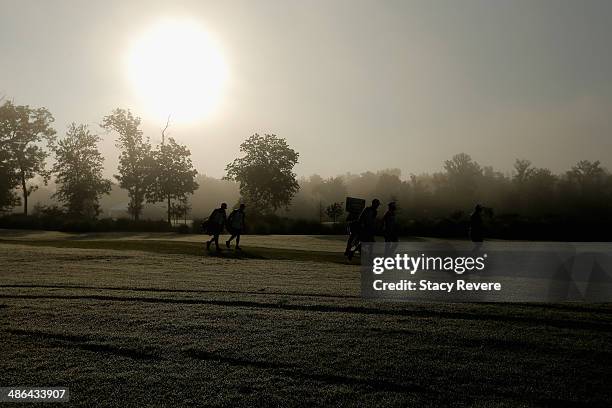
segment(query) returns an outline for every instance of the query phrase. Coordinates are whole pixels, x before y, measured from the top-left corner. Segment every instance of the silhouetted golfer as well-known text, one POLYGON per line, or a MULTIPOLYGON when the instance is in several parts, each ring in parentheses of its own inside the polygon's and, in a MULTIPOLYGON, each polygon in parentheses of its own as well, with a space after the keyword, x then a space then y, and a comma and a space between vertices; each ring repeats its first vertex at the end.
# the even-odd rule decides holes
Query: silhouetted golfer
POLYGON ((359 247, 360 228, 359 227, 359 218, 351 213, 350 212, 347 218, 349 236, 347 241, 346 248, 344 254, 346 256, 351 260, 354 254, 353 246, 359 247))
POLYGON ((377 219, 377 210, 380 205, 380 201, 377 199, 373 199, 371 206, 364 208, 359 218, 360 229, 361 231, 360 238, 361 242, 375 242, 376 227, 377 219))
POLYGON ((388 203, 388 209, 383 217, 383 232, 385 243, 385 256, 391 256, 395 251, 398 245, 399 240, 399 236, 398 229, 396 221, 396 213, 397 207, 395 202, 388 203))
POLYGON ((208 220, 207 229, 207 233, 213 237, 210 240, 206 242, 206 249, 209 250, 212 243, 214 242, 216 246, 216 251, 221 251, 220 247, 218 242, 219 236, 222 232, 227 220, 226 213, 227 203, 222 203, 220 208, 215 209, 211 214, 208 220))
POLYGON ((395 202, 388 203, 388 209, 383 217, 383 233, 385 242, 398 242, 399 239, 398 234, 396 219, 396 213, 397 207, 395 202))
POLYGON ((359 236, 360 242, 355 250, 349 252, 348 258, 351 259, 356 251, 361 252, 361 247, 363 242, 375 242, 375 238, 377 222, 377 209, 380 205, 380 201, 377 199, 373 199, 371 206, 364 208, 360 215, 358 220, 359 230, 359 236))
POLYGON ((244 211, 245 207, 245 204, 240 204, 239 208, 232 211, 229 216, 227 222, 227 228, 231 235, 229 239, 226 242, 227 249, 231 247, 231 242, 235 237, 236 241, 236 250, 241 250, 240 245, 239 247, 241 234, 244 229, 245 225, 245 215, 244 211))
POLYGON ((344 255, 348 257, 350 261, 354 254, 353 247, 358 247, 359 243, 360 228, 359 227, 359 217, 365 206, 365 200, 352 197, 346 197, 346 208, 347 216, 346 220, 347 226, 348 238, 344 255))
POLYGON ((483 207, 479 204, 477 204, 474 209, 470 217, 470 232, 469 230, 470 239, 475 243, 483 243, 483 234, 484 236, 482 215, 483 207))

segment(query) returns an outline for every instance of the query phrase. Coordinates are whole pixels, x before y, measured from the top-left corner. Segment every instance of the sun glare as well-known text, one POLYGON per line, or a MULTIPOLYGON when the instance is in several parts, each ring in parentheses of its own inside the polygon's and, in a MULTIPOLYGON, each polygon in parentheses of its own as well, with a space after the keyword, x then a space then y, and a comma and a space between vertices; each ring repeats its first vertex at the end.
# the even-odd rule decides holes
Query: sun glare
POLYGON ((133 44, 128 54, 127 69, 129 80, 147 113, 159 120, 164 120, 171 114, 172 120, 184 123, 195 122, 209 116, 218 105, 228 76, 227 68, 219 48, 205 30, 197 22, 173 20, 158 23, 141 35, 133 44))

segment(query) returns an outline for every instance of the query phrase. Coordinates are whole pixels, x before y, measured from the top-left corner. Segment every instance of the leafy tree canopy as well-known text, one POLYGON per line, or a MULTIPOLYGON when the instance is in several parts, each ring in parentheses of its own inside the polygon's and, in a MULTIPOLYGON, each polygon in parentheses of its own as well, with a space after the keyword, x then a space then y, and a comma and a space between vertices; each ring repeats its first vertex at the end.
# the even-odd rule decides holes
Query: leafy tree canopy
POLYGON ((141 122, 140 118, 133 115, 129 110, 121 109, 116 109, 109 115, 104 117, 101 125, 104 129, 114 131, 119 135, 116 145, 120 150, 118 173, 115 177, 119 183, 120 187, 127 190, 130 200, 127 211, 138 221, 143 208, 145 196, 149 184, 152 164, 150 139, 144 137, 142 132, 139 128, 141 122))
POLYGON ((236 159, 226 167, 226 179, 237 181, 240 185, 240 192, 243 199, 250 204, 250 208, 261 213, 271 213, 282 207, 287 207, 299 188, 293 168, 298 163, 299 153, 290 148, 285 140, 272 134, 254 134, 240 145, 240 150, 245 156, 236 159))
POLYGON ((53 196, 64 203, 69 214, 78 216, 91 217, 97 216, 99 212, 98 200, 101 195, 109 193, 111 189, 111 181, 103 178, 103 165, 104 159, 98 149, 97 144, 101 141, 100 136, 90 133, 86 125, 79 125, 72 123, 69 127, 65 137, 59 140, 51 146, 57 160, 53 167, 53 171, 56 175, 57 191, 53 196))
POLYGON ((0 170, 7 178, 0 185, 3 191, 0 195, 0 200, 6 205, 16 204, 16 199, 11 190, 19 185, 23 199, 24 215, 28 214, 28 196, 39 187, 30 181, 37 176, 41 176, 45 184, 50 176, 45 167, 45 160, 48 155, 41 145, 43 141, 51 142, 56 132, 51 126, 54 120, 50 112, 45 108, 32 108, 27 105, 16 105, 7 100, 0 108, 0 170))
POLYGON ((190 151, 186 146, 178 144, 173 138, 169 137, 165 142, 161 144, 152 152, 152 156, 154 164, 151 172, 152 181, 147 192, 147 201, 154 202, 165 201, 167 204, 167 213, 168 221, 170 223, 173 209, 172 204, 172 200, 186 201, 186 196, 193 193, 198 187, 198 183, 194 180, 198 172, 193 168, 190 151))

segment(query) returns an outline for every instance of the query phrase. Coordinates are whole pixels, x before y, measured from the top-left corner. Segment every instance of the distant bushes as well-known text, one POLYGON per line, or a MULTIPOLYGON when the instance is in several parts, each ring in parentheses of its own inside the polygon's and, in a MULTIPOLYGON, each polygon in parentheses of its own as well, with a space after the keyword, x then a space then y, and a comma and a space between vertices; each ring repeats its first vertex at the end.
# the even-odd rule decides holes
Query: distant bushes
POLYGON ((277 216, 278 215, 266 215, 255 218, 252 217, 247 219, 247 233, 258 234, 324 234, 344 234, 346 229, 344 223, 326 223, 322 224, 316 220, 299 219, 277 216))
MULTIPOLYGON (((507 214, 485 219, 485 237, 495 239, 546 241, 612 241, 612 219, 601 218, 573 217, 554 215, 546 217, 527 217, 514 214, 507 214)), ((468 238, 469 224, 468 215, 458 217, 451 216, 443 218, 423 218, 415 220, 399 220, 401 234, 405 236, 417 236, 462 239, 468 238)))
MULTIPOLYGON (((13 214, 0 217, 0 228, 15 229, 48 230, 83 233, 88 232, 168 232, 173 231, 184 234, 191 233, 202 233, 201 225, 204 219, 194 219, 191 226, 183 224, 172 227, 164 220, 141 220, 137 221, 125 218, 114 219, 108 218, 97 219, 75 218, 52 209, 45 211, 39 211, 32 215, 25 216, 20 214, 13 214)), ((268 215, 257 217, 247 218, 247 228, 245 233, 250 234, 343 234, 346 226, 342 223, 333 224, 329 223, 321 224, 317 221, 298 219, 292 219, 275 215, 268 215)))
MULTIPOLYGON (((485 218, 486 237, 491 238, 514 240, 587 241, 612 241, 612 218, 597 216, 570 217, 559 215, 552 215, 545 217, 528 217, 515 214, 503 214, 485 218)), ((194 219, 192 225, 182 224, 172 227, 164 220, 142 220, 136 221, 124 218, 81 219, 67 216, 59 209, 51 207, 31 215, 12 214, 0 217, 0 228, 15 229, 48 230, 83 233, 88 232, 155 232, 202 233, 202 218, 194 219)), ((346 226, 344 222, 322 224, 317 221, 302 219, 296 219, 274 215, 257 216, 247 213, 246 234, 302 234, 313 235, 346 234, 346 226)), ((398 224, 401 236, 415 236, 463 239, 468 238, 469 218, 468 213, 454 213, 446 217, 422 217, 413 219, 398 217, 398 224)))
POLYGON ((165 221, 161 220, 157 221, 147 220, 142 220, 136 221, 124 218, 114 219, 107 218, 99 219, 75 218, 62 215, 36 214, 27 216, 19 214, 13 214, 0 217, 0 228, 15 229, 48 230, 83 233, 88 232, 166 232, 175 230, 165 221))
POLYGON ((192 227, 186 224, 179 224, 179 225, 174 227, 174 231, 175 231, 181 234, 188 234, 192 232, 192 227))
MULTIPOLYGON (((258 234, 262 235, 273 234, 302 234, 311 235, 344 234, 346 230, 345 224, 341 222, 335 224, 331 223, 324 223, 322 224, 317 221, 302 219, 296 219, 274 215, 275 214, 257 216, 247 213, 245 234, 258 234)), ((201 225, 204 219, 199 218, 193 220, 192 233, 202 233, 201 225)))

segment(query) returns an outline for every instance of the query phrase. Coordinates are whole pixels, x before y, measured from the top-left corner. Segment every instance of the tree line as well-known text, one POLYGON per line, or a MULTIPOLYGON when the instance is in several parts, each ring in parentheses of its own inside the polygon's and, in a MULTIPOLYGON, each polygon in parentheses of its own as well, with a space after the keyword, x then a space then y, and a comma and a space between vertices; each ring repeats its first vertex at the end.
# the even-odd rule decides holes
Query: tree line
POLYGON ((612 212, 612 175, 597 161, 581 160, 561 174, 554 174, 548 169, 535 166, 527 159, 517 159, 511 172, 503 173, 489 166, 482 166, 465 153, 460 153, 443 162, 442 171, 432 173, 412 174, 404 178, 399 169, 388 169, 377 172, 368 171, 360 174, 347 174, 325 179, 317 175, 300 180, 301 189, 295 199, 293 211, 315 213, 319 200, 325 205, 343 200, 347 195, 370 199, 375 197, 387 202, 396 200, 404 212, 412 217, 427 216, 446 216, 458 211, 469 211, 477 202, 494 208, 496 214, 518 214, 527 216, 566 215, 591 215, 601 216, 612 212))
MULTIPOLYGON (((16 206, 23 206, 23 214, 28 216, 28 197, 40 187, 34 180, 41 180, 45 185, 53 176, 57 189, 52 197, 62 203, 66 214, 72 217, 95 218, 100 214, 99 198, 111 191, 112 181, 103 177, 104 159, 98 148, 101 137, 90 131, 87 125, 71 123, 64 136, 58 136, 52 125, 55 119, 46 108, 33 108, 27 105, 16 105, 11 101, 5 101, 0 107, 0 210, 9 210, 16 206), (56 161, 50 169, 46 167, 46 161, 52 154, 56 161)), ((186 208, 188 198, 198 187, 189 149, 162 134, 162 142, 154 147, 140 129, 141 120, 126 109, 116 109, 102 119, 101 128, 117 134, 116 145, 120 152, 118 170, 115 178, 121 188, 127 191, 129 199, 128 211, 134 220, 139 220, 145 202, 165 202, 167 206, 167 219, 169 223, 179 204, 186 208)))
POLYGON ((612 174, 598 161, 580 160, 566 171, 556 174, 548 169, 537 166, 527 159, 516 159, 511 172, 505 173, 480 164, 465 153, 459 153, 443 162, 439 172, 402 176, 400 169, 387 169, 376 172, 368 171, 358 174, 347 174, 326 178, 315 175, 299 180, 300 188, 290 208, 291 216, 317 218, 332 221, 343 218, 342 205, 346 196, 368 199, 379 198, 385 205, 393 200, 398 206, 398 221, 407 235, 437 235, 465 237, 469 215, 477 203, 491 209, 486 220, 492 234, 501 238, 597 240, 612 238, 612 174))
MULTIPOLYGON (((320 208, 326 209, 331 204, 344 201, 345 196, 353 196, 367 199, 378 198, 385 202, 396 201, 405 217, 414 219, 424 217, 442 217, 456 215, 460 212, 469 212, 477 202, 494 209, 496 216, 517 215, 536 217, 556 216, 560 215, 606 219, 612 215, 612 174, 597 161, 581 160, 561 174, 555 174, 548 169, 535 166, 532 162, 526 159, 516 159, 511 172, 503 173, 490 166, 482 166, 465 153, 458 153, 444 162, 440 172, 413 174, 403 178, 400 169, 388 169, 375 172, 368 171, 360 174, 346 174, 324 179, 317 174, 300 180, 300 190, 294 200, 291 210, 296 213, 316 215, 320 208)), ((338 217, 337 209, 330 209, 330 218, 338 217)))
MULTIPOLYGON (((16 105, 6 100, 0 107, 0 210, 6 211, 22 204, 24 215, 28 215, 28 197, 40 187, 34 180, 41 180, 45 185, 53 176, 57 191, 50 197, 62 203, 67 217, 94 219, 100 214, 100 198, 111 192, 113 182, 103 177, 104 160, 98 148, 101 137, 90 131, 86 125, 71 123, 63 137, 59 137, 52 126, 54 118, 46 108, 33 108, 27 105, 16 105), (56 160, 50 170, 45 163, 52 153, 56 160)), ((100 126, 103 130, 114 133, 119 154, 117 173, 114 177, 119 187, 127 192, 128 200, 127 211, 133 220, 140 221, 146 203, 165 202, 167 222, 186 216, 190 206, 190 197, 198 189, 197 172, 193 166, 189 149, 165 134, 169 124, 169 117, 161 136, 161 142, 154 146, 141 129, 141 119, 125 109, 117 109, 102 118, 100 126)), ((261 214, 271 214, 281 208, 287 208, 299 187, 293 168, 298 163, 299 153, 290 148, 285 139, 269 134, 260 135, 256 133, 239 145, 243 155, 227 165, 225 179, 239 184, 240 200, 250 206, 252 211, 261 214)), ((229 197, 220 197, 218 201, 227 201, 229 197)))
MULTIPOLYGON (((549 234, 575 230, 579 225, 600 229, 612 225, 612 174, 597 161, 581 160, 564 172, 556 174, 525 159, 517 159, 511 172, 505 173, 478 163, 465 153, 457 154, 442 163, 440 171, 431 173, 403 175, 398 168, 325 178, 315 175, 299 178, 293 171, 300 155, 288 145, 286 140, 271 134, 253 134, 240 145, 241 156, 227 165, 225 177, 221 180, 196 174, 188 148, 162 133, 162 142, 154 146, 140 129, 141 120, 126 109, 117 109, 102 119, 101 128, 114 133, 120 157, 115 182, 127 194, 129 215, 137 221, 144 213, 150 219, 152 212, 145 212, 145 203, 165 203, 167 221, 185 216, 188 209, 193 206, 192 217, 205 217, 220 201, 234 205, 245 202, 249 213, 274 222, 281 218, 315 222, 344 220, 344 198, 351 196, 367 199, 378 198, 385 203, 396 201, 399 208, 398 219, 408 232, 435 234, 456 224, 460 226, 477 202, 491 209, 491 219, 498 225, 532 229, 531 236, 539 229, 547 229, 549 234), (446 225, 443 229, 428 229, 424 227, 435 224, 446 225)), ((70 124, 64 137, 58 137, 52 127, 53 117, 46 109, 15 105, 7 100, 0 108, 0 207, 6 209, 22 204, 26 215, 29 195, 39 187, 33 182, 34 178, 46 182, 53 176, 57 186, 53 196, 63 204, 66 213, 84 217, 96 217, 100 211, 99 199, 110 191, 113 183, 103 177, 103 158, 96 147, 101 139, 84 125, 70 124), (45 161, 51 153, 56 157, 52 169, 46 169, 45 161)))

